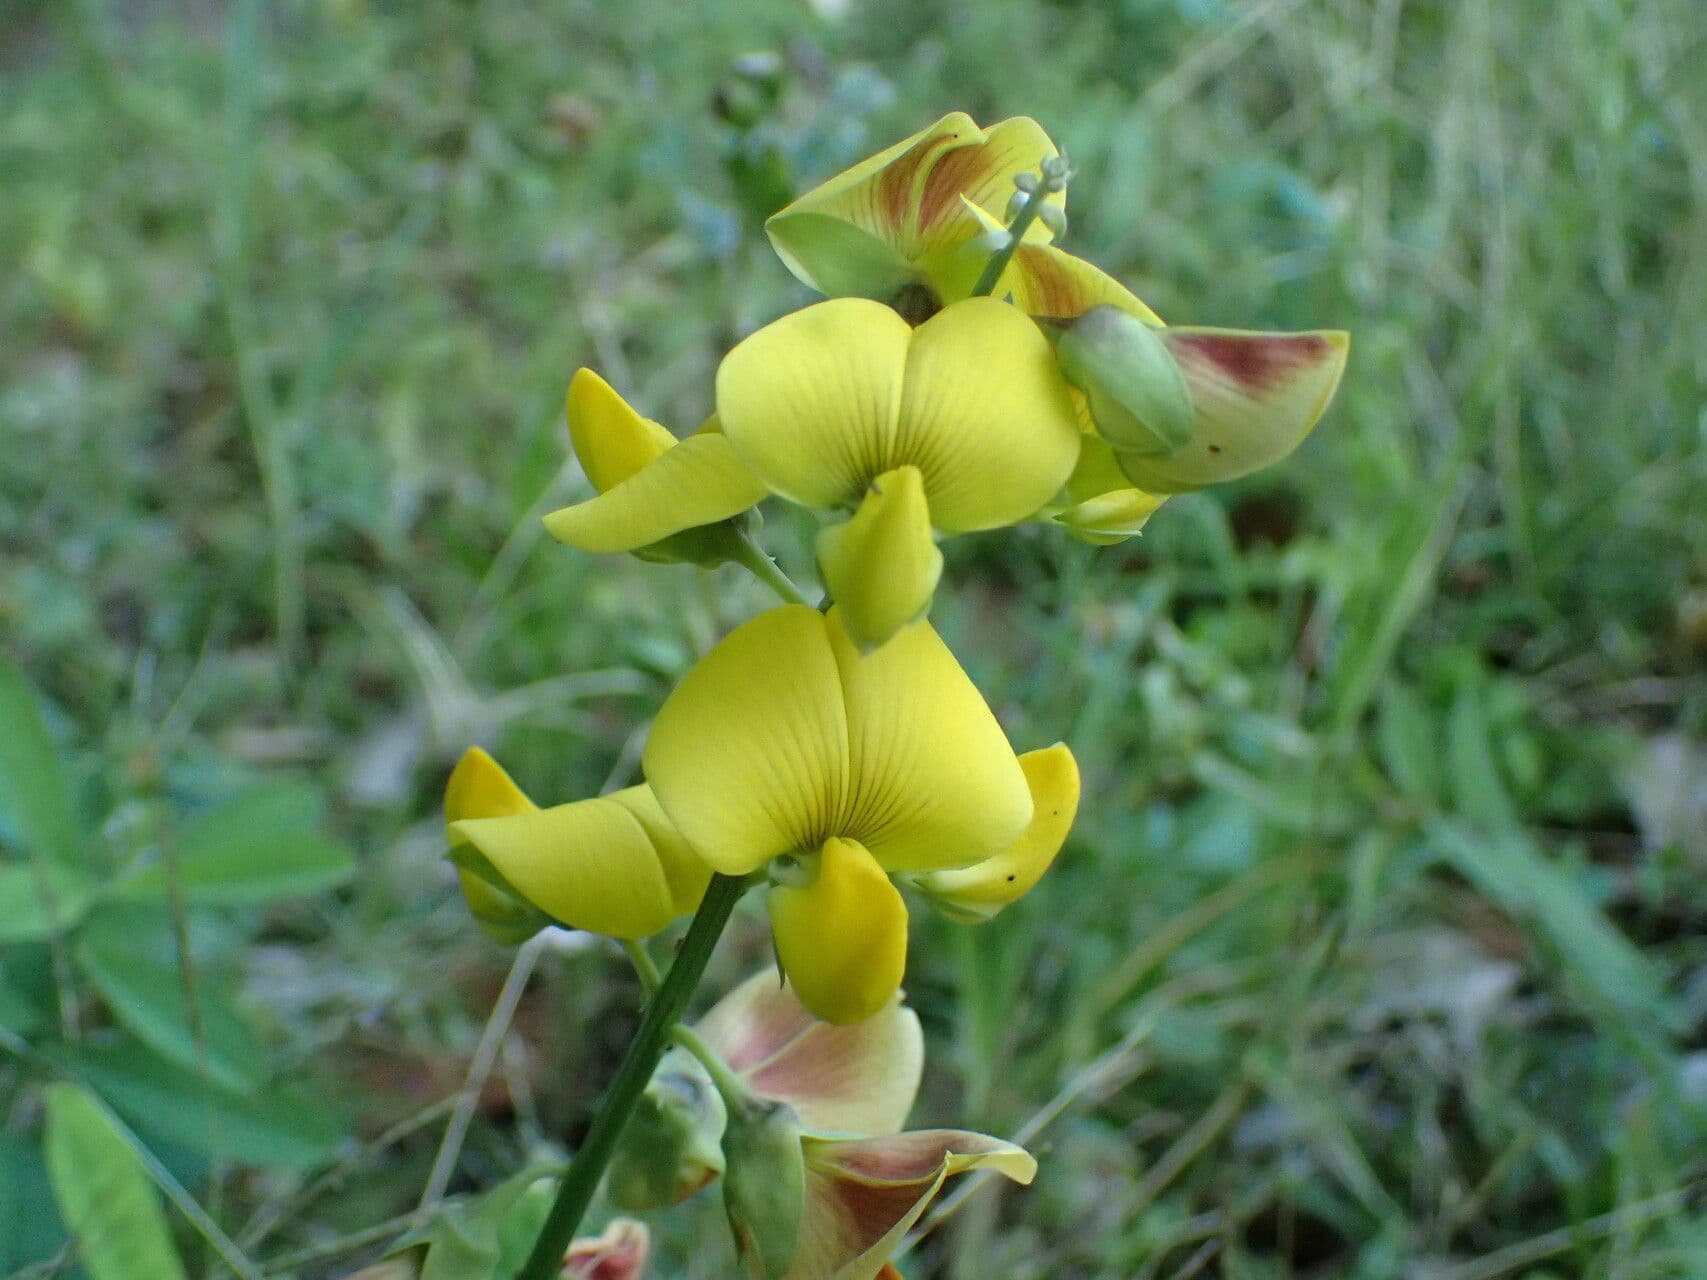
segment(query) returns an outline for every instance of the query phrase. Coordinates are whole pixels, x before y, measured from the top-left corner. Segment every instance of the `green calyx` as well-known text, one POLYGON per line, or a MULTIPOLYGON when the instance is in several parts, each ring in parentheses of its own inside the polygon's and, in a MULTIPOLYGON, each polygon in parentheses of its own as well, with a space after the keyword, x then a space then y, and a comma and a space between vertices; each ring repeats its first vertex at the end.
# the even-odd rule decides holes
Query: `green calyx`
POLYGON ((799 1244, 805 1193, 805 1171, 799 1124, 792 1110, 784 1104, 751 1097, 732 1109, 722 1143, 727 1166, 723 1184, 726 1210, 744 1264, 753 1280, 777 1280, 785 1274, 799 1244))
POLYGON ((721 1094, 704 1067, 683 1049, 673 1049, 663 1057, 623 1133, 609 1170, 609 1199, 617 1208, 636 1213, 674 1205, 692 1196, 724 1172, 725 1160, 722 1146, 728 1114, 721 1094))
POLYGON ((1099 434, 1118 451, 1142 456, 1171 455, 1184 448, 1192 439, 1193 407, 1185 376, 1158 330, 1132 314, 1110 305, 1099 305, 1064 325, 1056 342, 1061 371, 1086 397, 1099 434))

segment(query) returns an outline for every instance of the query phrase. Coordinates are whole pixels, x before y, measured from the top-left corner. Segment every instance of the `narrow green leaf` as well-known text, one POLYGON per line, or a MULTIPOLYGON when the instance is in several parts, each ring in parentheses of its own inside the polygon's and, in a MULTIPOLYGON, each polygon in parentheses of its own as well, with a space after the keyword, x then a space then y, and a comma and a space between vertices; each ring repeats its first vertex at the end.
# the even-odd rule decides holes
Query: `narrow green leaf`
POLYGON ((66 1057, 67 1066, 143 1134, 208 1155, 212 1160, 261 1167, 303 1170, 322 1163, 333 1154, 345 1131, 341 1118, 306 1090, 274 1087, 251 1096, 224 1089, 160 1057, 134 1042, 102 1048, 83 1047, 66 1057))
POLYGON ((1402 681, 1394 679, 1383 684, 1377 726, 1377 744, 1383 766, 1392 782, 1403 795, 1425 807, 1441 803, 1444 791, 1439 764, 1441 745, 1435 723, 1420 698, 1402 681))
POLYGON ((99 1103, 82 1087, 62 1083, 51 1086, 47 1093, 46 1155, 50 1179, 63 1216, 78 1245, 79 1258, 94 1280, 184 1280, 186 1274, 171 1238, 166 1218, 145 1170, 128 1141, 112 1125, 99 1103))
POLYGON ((80 939, 75 954, 80 969, 109 1005, 115 1018, 137 1037, 167 1059, 193 1072, 205 1071, 211 1081, 241 1093, 254 1090, 266 1075, 264 1050, 246 1020, 234 1009, 227 990, 203 971, 197 975, 196 990, 200 1043, 187 1015, 185 986, 177 969, 156 962, 120 937, 93 930, 80 939))
POLYGON ((1486 687, 1481 680, 1468 679, 1458 687, 1447 725, 1447 758, 1456 810, 1476 823, 1495 830, 1519 827, 1521 819, 1504 783, 1492 741, 1486 714, 1486 687))
POLYGON ((1569 870, 1547 858, 1521 830, 1483 831, 1445 822, 1434 830, 1434 843, 1456 869, 1513 918, 1536 929, 1562 961, 1579 987, 1604 1007, 1670 1027, 1678 1020, 1647 957, 1607 920, 1569 870))
POLYGON ((79 859, 78 831, 68 780, 42 716, 37 695, 20 671, 0 658, 0 829, 9 827, 27 849, 65 864, 79 859))
POLYGON ((0 944, 40 941, 62 933, 80 922, 89 908, 94 887, 84 874, 71 868, 44 861, 27 864, 0 864, 0 944))
MULTIPOLYGON (((223 842, 200 841, 194 849, 179 851, 179 882, 186 902, 221 905, 243 905, 320 892, 346 882, 355 871, 355 861, 346 848, 320 836, 232 829, 223 842)), ((156 862, 125 882, 118 891, 126 898, 141 899, 164 896, 168 890, 167 866, 156 862)))
POLYGON ((52 1195, 42 1151, 37 1141, 0 1132, 0 1274, 10 1276, 17 1270, 52 1257, 68 1239, 52 1195))

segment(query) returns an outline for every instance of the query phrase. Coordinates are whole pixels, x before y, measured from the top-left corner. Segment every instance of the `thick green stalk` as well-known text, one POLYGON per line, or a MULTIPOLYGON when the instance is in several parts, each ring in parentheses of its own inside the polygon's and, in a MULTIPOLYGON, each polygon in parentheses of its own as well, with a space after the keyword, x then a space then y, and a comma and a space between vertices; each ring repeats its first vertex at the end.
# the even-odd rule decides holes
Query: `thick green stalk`
POLYGON ((745 879, 714 875, 677 955, 656 995, 647 1005, 640 1024, 580 1148, 559 1185, 552 1209, 517 1280, 552 1280, 559 1275, 565 1253, 582 1220, 625 1127, 670 1040, 671 1028, 680 1020, 736 904, 748 885, 745 879))

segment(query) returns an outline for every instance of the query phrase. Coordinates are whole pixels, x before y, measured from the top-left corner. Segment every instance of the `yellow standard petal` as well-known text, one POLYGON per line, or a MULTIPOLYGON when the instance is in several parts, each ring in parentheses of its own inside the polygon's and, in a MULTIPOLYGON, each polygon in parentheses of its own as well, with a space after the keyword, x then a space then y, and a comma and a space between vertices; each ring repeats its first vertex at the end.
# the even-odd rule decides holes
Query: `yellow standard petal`
POLYGON ((465 819, 452 824, 453 837, 468 841, 521 896, 564 925, 621 938, 637 938, 656 933, 681 914, 657 847, 632 808, 645 803, 633 795, 634 790, 504 817, 465 819))
POLYGON ((602 378, 591 369, 581 368, 572 378, 566 397, 566 416, 573 449, 594 489, 602 494, 633 475, 676 444, 676 438, 659 423, 642 417, 602 378))
POLYGON ((742 463, 726 438, 716 431, 702 431, 669 447, 637 471, 590 500, 545 515, 544 524, 553 537, 580 550, 596 553, 633 552, 687 529, 732 518, 764 498, 766 488, 742 463))
POLYGON ((1048 502, 1071 474, 1080 448, 1078 418, 1048 340, 1021 312, 992 298, 973 298, 948 307, 914 331, 909 351, 896 441, 889 456, 891 465, 914 464, 922 471, 933 521, 951 533, 992 528, 1023 520, 1048 502))
POLYGON ((938 872, 919 877, 918 886, 949 914, 966 921, 987 920, 1031 890, 1057 857, 1076 816, 1080 792, 1080 775, 1073 755, 1063 743, 1018 757, 1032 795, 1033 817, 1026 831, 1012 846, 991 858, 968 868, 938 872))
POLYGON ((753 333, 725 357, 715 378, 718 413, 724 432, 745 463, 773 492, 803 505, 822 508, 857 503, 873 478, 906 459, 893 459, 911 329, 891 308, 865 299, 840 298, 794 312, 753 333))
POLYGON ((1029 1185, 1036 1173, 1036 1161, 1020 1147, 986 1135, 950 1130, 926 1130, 852 1141, 804 1136, 802 1142, 806 1165, 806 1200, 798 1247, 784 1280, 874 1280, 946 1181, 953 1176, 982 1169, 998 1173, 1022 1185, 1029 1185))
POLYGON ((693 849, 715 869, 729 875, 745 875, 779 854, 817 849, 841 812, 848 783, 848 731, 837 662, 823 616, 807 606, 785 606, 762 614, 737 628, 691 669, 658 712, 643 755, 644 770, 664 811, 693 849))
POLYGON ((856 1024, 880 1012, 894 997, 904 972, 907 940, 907 912, 900 895, 870 852, 854 841, 832 837, 817 853, 801 858, 797 870, 805 879, 800 885, 780 884, 770 890, 767 901, 779 961, 804 1006, 824 1020, 839 1024, 856 1024))
POLYGON ((915 1101, 923 1066, 923 1038, 917 1014, 902 1004, 898 993, 875 1015, 853 1025, 837 1025, 815 1019, 788 986, 779 985, 773 972, 759 971, 716 1004, 697 1028, 727 1064, 761 1097, 789 1105, 804 1128, 815 1132, 871 1136, 898 1133, 915 1101))
POLYGON ((866 652, 883 644, 901 627, 927 614, 944 565, 942 555, 934 541, 921 472, 909 465, 878 476, 852 520, 823 529, 817 540, 818 559, 829 595, 839 603, 841 623, 858 646, 866 652))
POLYGON ((834 832, 859 839, 890 872, 919 872, 976 863, 1007 847, 1026 829, 1033 812, 1026 778, 994 714, 938 635, 927 623, 912 623, 876 652, 863 657, 841 626, 839 607, 828 616, 846 706, 846 730, 850 741, 848 803, 834 832))
POLYGON ((1175 327, 1160 331, 1186 380, 1193 408, 1191 439, 1182 449, 1167 455, 1118 453, 1121 467, 1137 486, 1156 493, 1173 493, 1233 479, 1274 463, 1288 455, 1308 436, 1334 395, 1346 366, 1350 340, 1344 332, 1254 333, 1215 329, 1175 327))

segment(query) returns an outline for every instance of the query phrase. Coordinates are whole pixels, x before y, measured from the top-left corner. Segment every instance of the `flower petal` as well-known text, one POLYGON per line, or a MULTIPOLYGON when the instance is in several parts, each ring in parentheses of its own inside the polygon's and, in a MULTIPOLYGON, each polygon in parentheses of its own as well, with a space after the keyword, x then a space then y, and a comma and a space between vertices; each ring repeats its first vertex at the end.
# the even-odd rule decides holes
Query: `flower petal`
POLYGON ((1080 793, 1080 775, 1073 755, 1063 743, 1018 757, 1032 795, 1033 817, 1026 831, 1012 846, 991 858, 967 868, 937 872, 920 878, 918 886, 951 913, 969 920, 987 920, 1032 889, 1053 862, 1068 835, 1076 815, 1080 793))
POLYGON ((905 968, 907 913, 903 901, 881 866, 860 843, 833 837, 825 841, 816 858, 815 875, 803 886, 777 885, 770 890, 767 901, 779 961, 804 1006, 823 1019, 838 1024, 857 1023, 876 1014, 894 998, 905 968))
POLYGON ((537 807, 492 756, 479 747, 470 747, 460 758, 447 782, 444 805, 447 825, 466 818, 502 816, 532 811, 537 807))
POLYGON ((891 297, 913 279, 915 273, 902 254, 899 244, 883 240, 864 228, 835 215, 813 211, 781 212, 765 223, 774 249, 797 279, 829 297, 862 297, 881 300, 891 297))
POLYGON ((644 1274, 650 1247, 649 1231, 645 1224, 634 1219, 618 1218, 612 1220, 599 1237, 573 1240, 566 1254, 562 1274, 575 1280, 639 1280, 644 1274))
MULTIPOLYGON (((1155 313, 1125 286, 1093 264, 1048 243, 1035 243, 1029 235, 1017 250, 993 291, 996 298, 1008 297, 1022 312, 1039 318, 1074 319, 1097 304, 1113 305, 1152 324, 1162 323, 1155 313)), ((968 200, 961 206, 986 232, 1004 229, 1000 219, 968 200)), ((952 290, 956 276, 944 282, 952 290)), ((962 296, 951 291, 945 297, 962 296)), ((975 272, 966 284, 977 278, 975 272)))
POLYGON ((594 489, 602 493, 632 476, 676 444, 676 439, 665 427, 640 415, 595 371, 583 367, 572 377, 566 397, 566 416, 573 449, 594 489))
POLYGON ((922 470, 932 518, 940 529, 959 532, 998 527, 1026 518, 1049 501, 1071 473, 1079 452, 1080 434, 1076 413, 1047 339, 1021 311, 990 298, 974 298, 949 306, 914 331, 908 352, 897 436, 887 455, 889 466, 912 463, 922 470))
POLYGON ((1102 439, 1089 435, 1082 440, 1079 461, 1066 486, 1066 505, 1050 511, 1049 518, 1083 541, 1098 545, 1111 545, 1139 533, 1151 515, 1166 501, 1166 495, 1153 495, 1133 486, 1122 470, 1112 448, 1102 439))
POLYGON ((887 1134, 899 1131, 916 1097, 923 1067, 923 1040, 918 1017, 895 996, 874 1016, 854 1025, 840 1026, 815 1019, 789 988, 778 983, 773 973, 762 970, 721 1000, 698 1025, 700 1033, 760 1096, 789 1104, 804 1127, 821 1133, 887 1134))
MULTIPOLYGON (((1038 122, 1028 117, 1013 117, 995 124, 981 133, 981 139, 940 154, 919 186, 914 227, 905 244, 908 258, 917 259, 977 233, 977 229, 966 224, 960 216, 962 199, 1000 220, 1016 190, 1014 179, 1018 174, 1037 171, 1044 160, 1058 155, 1058 149, 1038 122)), ((1044 203, 1065 208, 1066 192, 1048 194, 1044 203)), ((1033 225, 1040 238, 1048 239, 1048 227, 1040 220, 1033 225)))
POLYGON ((936 160, 944 153, 984 139, 984 134, 969 116, 955 111, 915 134, 853 166, 806 193, 767 220, 766 229, 779 256, 799 280, 824 292, 833 293, 826 278, 839 269, 832 244, 829 254, 819 233, 821 226, 809 228, 802 215, 816 215, 852 225, 904 257, 922 185, 936 160))
POLYGON ((694 850, 670 821, 650 786, 631 787, 612 793, 608 798, 624 807, 643 828, 656 853, 677 915, 687 914, 697 909, 711 878, 712 868, 694 850))
POLYGON ((863 651, 879 647, 903 626, 927 614, 942 571, 943 558, 933 539, 930 514, 919 469, 908 465, 877 477, 851 521, 822 529, 817 540, 818 558, 830 596, 839 603, 842 625, 863 651))
POLYGON ((688 528, 715 523, 739 514, 765 497, 765 486, 747 470, 724 435, 715 431, 701 431, 667 448, 651 462, 595 498, 545 515, 543 524, 554 537, 578 549, 595 553, 635 551, 688 528))
POLYGON ((453 836, 468 841, 522 897, 567 926, 622 938, 638 938, 658 932, 679 915, 658 851, 630 808, 633 798, 618 794, 508 816, 460 820, 452 825, 453 836))
POLYGON ((643 757, 644 771, 664 812, 693 849, 715 869, 730 875, 744 875, 780 853, 814 849, 831 833, 847 787, 848 735, 837 662, 822 615, 807 606, 786 606, 764 613, 737 628, 697 663, 663 705, 653 725, 643 757))
POLYGON ((1006 847, 1021 835, 1032 817, 1031 800, 1024 774, 989 706, 928 622, 907 626, 879 650, 863 657, 841 626, 839 608, 830 613, 830 633, 844 693, 850 747, 848 804, 838 831, 858 838, 888 872, 917 872, 976 863, 1006 847))
POLYGON ((1024 1186, 1035 1177, 1036 1161, 1020 1147, 984 1135, 950 1130, 929 1130, 861 1140, 802 1138, 807 1165, 805 1210, 799 1245, 785 1280, 873 1280, 948 1178, 978 1169, 991 1169, 1024 1186))
POLYGON ((1119 454, 1120 466, 1139 487, 1158 493, 1180 492, 1241 476, 1283 459, 1302 442, 1327 408, 1344 371, 1350 342, 1344 332, 1258 333, 1216 329, 1175 327, 1160 331, 1188 382, 1194 413, 1191 441, 1181 450, 1166 456, 1119 454))
POLYGON ((773 492, 803 505, 821 508, 859 501, 870 479, 889 469, 912 330, 891 308, 866 299, 842 298, 810 306, 779 319, 748 337, 725 357, 715 377, 718 412, 724 432, 746 464, 773 492))
MULTIPOLYGON (((473 746, 460 758, 447 782, 444 806, 453 861, 457 861, 456 849, 467 846, 448 825, 466 818, 494 817, 533 812, 537 807, 488 753, 473 746)), ((527 939, 548 923, 535 908, 486 878, 490 873, 484 866, 478 870, 459 863, 455 868, 462 894, 470 911, 482 928, 502 943, 513 945, 527 939)))

